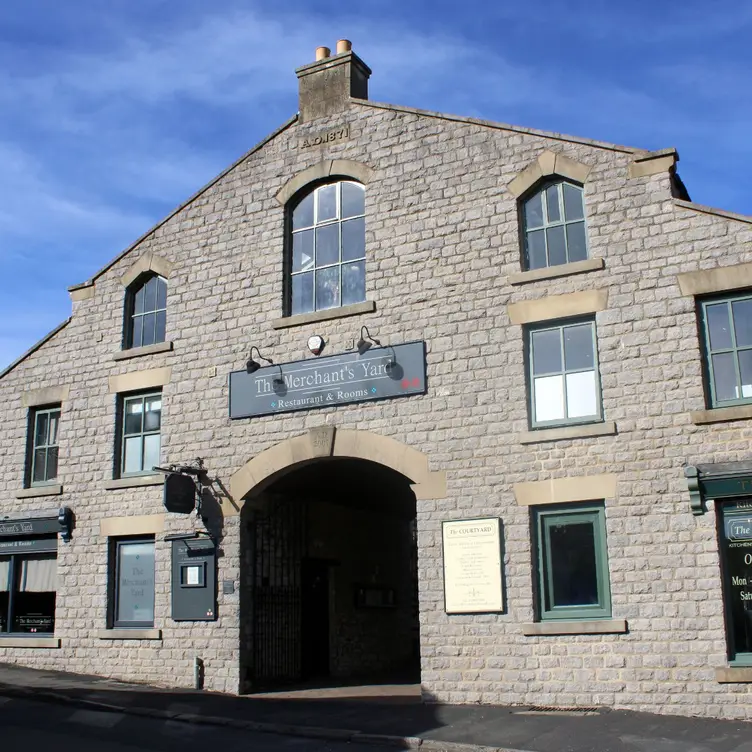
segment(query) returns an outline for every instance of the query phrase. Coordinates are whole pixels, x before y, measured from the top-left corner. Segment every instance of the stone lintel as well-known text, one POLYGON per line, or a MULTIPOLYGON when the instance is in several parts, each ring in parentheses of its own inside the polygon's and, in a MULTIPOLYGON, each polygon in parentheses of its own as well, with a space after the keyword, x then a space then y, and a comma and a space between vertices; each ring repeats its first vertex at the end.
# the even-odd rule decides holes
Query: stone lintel
POLYGON ((68 399, 69 391, 69 386, 65 385, 54 386, 30 390, 23 392, 21 396, 22 406, 27 408, 34 407, 59 404, 68 399))
POLYGON ((49 484, 51 485, 35 486, 16 491, 14 494, 15 498, 19 499, 52 496, 57 496, 63 494, 63 486, 60 484, 49 484))
POLYGON ((519 442, 526 445, 553 441, 614 435, 618 432, 614 421, 599 423, 569 426, 557 428, 527 431, 519 435, 519 442))
POLYGON ((52 637, 10 637, 0 636, 0 649, 9 648, 28 648, 59 649, 61 645, 61 639, 52 637))
POLYGON ((145 346, 126 349, 115 352, 112 360, 119 361, 144 356, 173 351, 173 341, 168 341, 145 346))
POLYGON ((110 393, 124 393, 146 389, 161 387, 169 383, 171 376, 172 367, 164 367, 155 369, 145 370, 111 376, 109 378, 109 389, 110 393))
POLYGON ((529 190, 544 177, 555 175, 570 179, 582 184, 586 181, 593 166, 581 163, 560 153, 546 150, 540 154, 538 158, 516 176, 507 186, 508 190, 518 199, 529 190))
POLYGON ((153 272, 165 278, 168 278, 174 266, 173 262, 168 261, 162 257, 147 251, 120 277, 121 284, 126 288, 130 286, 138 277, 147 272, 153 272))
POLYGON ((106 518, 100 521, 100 536, 107 537, 147 534, 154 534, 164 532, 166 514, 156 514, 154 515, 144 515, 134 516, 112 517, 106 518))
POLYGON ((716 293, 745 288, 752 287, 752 262, 744 263, 677 274, 677 282, 683 295, 690 296, 716 293))
POLYGON ((626 620, 590 620, 588 621, 554 621, 527 623, 521 624, 523 634, 527 636, 566 635, 605 634, 622 634, 628 631, 626 620))
POLYGON ((115 490, 139 487, 163 485, 164 481, 164 475, 160 474, 150 474, 146 475, 142 475, 115 479, 105 482, 104 487, 105 490, 115 490))
POLYGON ((518 505, 525 506, 586 501, 602 500, 616 497, 618 476, 613 474, 567 477, 542 481, 518 483, 513 485, 513 491, 518 505))
POLYGON ((272 329, 283 329, 342 318, 374 312, 376 309, 376 305, 374 301, 364 301, 364 302, 343 306, 342 307, 283 317, 272 321, 272 329))
POLYGON ((346 159, 335 159, 333 160, 323 160, 295 175, 287 181, 277 193, 275 197, 278 203, 283 206, 300 190, 311 183, 334 176, 349 177, 365 185, 372 179, 373 169, 364 163, 346 159))
POLYGON ((690 418, 693 424, 700 425, 740 420, 752 419, 752 405, 739 405, 730 407, 695 411, 690 412, 690 418))
POLYGON ((740 667, 720 667, 715 669, 716 682, 720 683, 752 683, 752 666, 748 667, 740 667))
POLYGON ((579 315, 595 313, 606 309, 608 300, 608 289, 599 289, 545 297, 540 299, 514 303, 507 306, 508 313, 511 323, 521 325, 551 320, 567 318, 579 315))
POLYGON ((546 280, 566 276, 592 271, 602 270, 605 266, 605 260, 602 258, 593 258, 577 262, 556 265, 539 269, 525 271, 516 273, 509 276, 508 280, 510 285, 518 285, 536 281, 546 280))

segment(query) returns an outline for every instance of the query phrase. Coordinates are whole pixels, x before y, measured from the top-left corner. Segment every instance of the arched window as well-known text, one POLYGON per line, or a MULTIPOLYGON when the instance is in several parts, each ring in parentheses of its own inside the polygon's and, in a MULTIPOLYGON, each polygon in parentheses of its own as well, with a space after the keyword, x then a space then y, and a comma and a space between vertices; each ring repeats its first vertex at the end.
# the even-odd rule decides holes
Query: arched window
POLYGON ((166 307, 167 281, 159 275, 152 274, 141 276, 128 291, 127 303, 125 348, 132 348, 146 346, 165 341, 166 321, 166 307))
POLYGON ((293 205, 291 213, 291 236, 289 240, 288 313, 292 315, 354 304, 365 300, 365 192, 362 184, 351 181, 340 181, 319 186, 306 194, 293 205))
POLYGON ((562 180, 547 182, 537 188, 535 192, 524 199, 522 203, 525 260, 525 268, 531 270, 584 260, 588 257, 587 237, 582 187, 562 180))

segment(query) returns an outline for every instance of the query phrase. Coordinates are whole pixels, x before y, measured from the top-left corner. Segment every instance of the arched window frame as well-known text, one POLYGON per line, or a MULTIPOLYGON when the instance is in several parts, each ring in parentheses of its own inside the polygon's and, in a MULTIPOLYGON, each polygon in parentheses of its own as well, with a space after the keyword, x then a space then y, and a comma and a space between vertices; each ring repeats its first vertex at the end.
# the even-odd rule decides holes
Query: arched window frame
POLYGON ((523 268, 526 272, 588 260, 590 256, 584 186, 580 183, 558 175, 552 175, 539 181, 521 196, 518 203, 523 268), (540 197, 540 219, 536 219, 535 200, 540 197), (579 200, 575 203, 572 199, 575 195, 579 200), (556 204, 551 201, 555 196, 556 204))
POLYGON ((166 342, 167 292, 167 278, 155 272, 146 272, 139 275, 126 289, 123 335, 123 349, 133 349, 162 343, 166 342), (153 308, 150 300, 146 300, 147 285, 155 281, 153 308), (144 338, 145 324, 152 327, 152 336, 144 338), (139 303, 139 294, 144 291, 144 303, 139 303))
POLYGON ((361 181, 345 175, 339 176, 332 175, 326 179, 310 183, 301 188, 286 204, 285 235, 286 239, 284 285, 285 315, 315 313, 364 302, 366 297, 365 200, 365 186, 361 181), (320 238, 330 234, 333 227, 337 227, 337 260, 327 257, 321 261, 319 257, 320 238), (330 304, 319 299, 325 283, 317 284, 317 279, 332 275, 336 268, 337 300, 330 304), (311 274, 311 307, 302 306, 295 301, 300 292, 295 279, 311 274), (362 194, 362 203, 357 211, 345 211, 344 186, 356 186, 362 194), (319 201, 330 192, 335 185, 335 214, 319 215, 319 201), (312 265, 304 267, 298 257, 298 251, 302 255, 303 237, 311 232, 312 244, 312 265), (343 276, 349 270, 353 270, 355 280, 359 270, 360 274, 356 290, 343 300, 344 289, 343 276), (295 213, 311 198, 311 222, 295 223, 295 213), (350 227, 355 231, 350 252, 346 250, 347 243, 343 233, 350 227))

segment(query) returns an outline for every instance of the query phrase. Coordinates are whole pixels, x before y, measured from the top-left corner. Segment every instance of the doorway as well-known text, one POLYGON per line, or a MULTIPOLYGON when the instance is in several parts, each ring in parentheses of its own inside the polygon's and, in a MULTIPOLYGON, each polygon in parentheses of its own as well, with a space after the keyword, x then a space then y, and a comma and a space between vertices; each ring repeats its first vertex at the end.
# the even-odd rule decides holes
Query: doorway
POLYGON ((419 681, 418 585, 417 580, 416 501, 408 479, 390 468, 363 459, 327 458, 296 466, 246 502, 243 510, 241 596, 241 670, 245 691, 314 682, 330 686, 358 681, 394 683, 419 681))

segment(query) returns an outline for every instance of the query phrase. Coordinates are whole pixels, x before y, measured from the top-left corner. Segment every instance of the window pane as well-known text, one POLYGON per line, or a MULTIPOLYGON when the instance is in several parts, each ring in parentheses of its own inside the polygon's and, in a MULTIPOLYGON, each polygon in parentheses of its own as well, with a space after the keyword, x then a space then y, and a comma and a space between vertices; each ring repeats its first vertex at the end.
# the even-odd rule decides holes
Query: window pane
POLYGON ((561 220, 559 204, 559 189, 558 185, 547 187, 546 192, 547 214, 548 222, 557 222, 561 220))
POLYGON ((535 422, 543 422, 563 419, 565 417, 564 404, 563 375, 534 378, 534 394, 535 422))
POLYGON ((312 268, 314 263, 314 255, 313 246, 314 230, 307 230, 293 235, 293 245, 292 268, 293 272, 304 271, 312 268))
POLYGON ((748 300, 737 301, 732 303, 733 319, 737 346, 748 346, 752 345, 752 299, 748 300))
POLYGON ((156 315, 156 321, 155 342, 164 342, 166 334, 166 311, 159 311, 156 315))
POLYGON ((144 311, 149 312, 155 310, 156 306, 156 284, 157 280, 156 277, 152 277, 145 283, 144 290, 145 295, 144 300, 144 311))
POLYGON ((123 473, 137 473, 142 471, 142 440, 141 436, 125 438, 123 473))
POLYGON ((538 375, 561 372, 563 370, 561 359, 561 329, 552 329, 532 332, 532 348, 533 370, 534 375, 538 375))
POLYGON ((57 440, 60 416, 60 411, 49 412, 49 420, 48 443, 50 445, 57 445, 57 440))
POLYGON ((296 275, 292 277, 292 289, 291 312, 293 314, 309 312, 313 310, 313 272, 296 275))
POLYGON ((47 462, 45 478, 44 480, 49 481, 53 480, 57 478, 58 462, 58 456, 59 450, 57 446, 53 446, 48 449, 47 454, 47 462))
POLYGON ((339 276, 340 270, 339 266, 337 266, 321 270, 316 272, 316 310, 322 310, 340 305, 339 284, 339 276))
POLYGON ((707 305, 706 310, 707 326, 710 339, 710 349, 714 351, 721 349, 727 349, 732 347, 732 342, 728 312, 728 307, 726 303, 719 303, 721 304, 707 305))
POLYGON ((586 371, 566 375, 567 397, 567 418, 578 418, 592 416, 596 416, 598 412, 595 377, 595 371, 586 371))
POLYGON ((365 192, 362 186, 348 182, 342 184, 342 211, 341 216, 344 218, 363 215, 365 212, 365 192))
POLYGON ((712 356, 713 378, 715 389, 715 397, 716 401, 723 401, 740 399, 734 363, 734 353, 721 353, 712 356))
POLYGON ((36 414, 36 425, 34 445, 37 446, 45 446, 47 443, 48 413, 42 412, 36 414))
POLYGON ((752 350, 743 350, 738 352, 741 381, 741 398, 752 398, 752 350))
POLYGON ((121 544, 118 548, 118 561, 116 622, 136 622, 153 624, 154 616, 154 543, 133 543, 131 544, 121 544))
POLYGON ((144 426, 144 432, 160 430, 161 414, 161 396, 147 398, 145 401, 144 426))
POLYGON ((342 261, 348 261, 365 257, 365 218, 355 219, 342 223, 342 261))
POLYGON ((336 218, 336 201, 337 185, 333 184, 321 187, 317 191, 317 213, 316 222, 319 223, 327 220, 336 218))
POLYGON ((581 261, 587 259, 587 250, 585 228, 584 222, 578 222, 566 226, 567 249, 569 262, 581 261))
POLYGON ((575 326, 568 326, 563 329, 566 370, 576 370, 594 368, 594 348, 592 328, 592 324, 584 324, 575 326))
POLYGON ((134 313, 136 314, 143 313, 144 309, 145 288, 142 285, 136 292, 134 300, 134 313))
POLYGON ((365 261, 360 261, 353 263, 342 265, 342 305, 346 305, 354 303, 365 301, 365 261))
POLYGON ((151 471, 153 467, 158 466, 160 461, 161 438, 160 434, 152 434, 144 437, 144 452, 143 471, 151 471))
POLYGON ((313 226, 313 218, 314 192, 307 195, 298 205, 293 212, 293 230, 313 226))
POLYGON ((34 450, 34 464, 32 482, 35 483, 43 482, 47 479, 45 478, 46 466, 46 458, 47 450, 43 448, 34 450))
POLYGON ((568 221, 584 219, 583 202, 583 193, 581 189, 566 183, 563 184, 564 211, 565 219, 568 221))
POLYGON ((548 250, 548 262, 549 266, 553 266, 566 263, 565 232, 564 226, 549 227, 546 231, 548 250))
POLYGON ((147 313, 142 318, 142 324, 143 328, 142 337, 142 345, 147 346, 155 343, 155 331, 156 317, 154 313, 147 313))
POLYGON ((340 225, 336 223, 316 228, 316 266, 319 267, 339 262, 339 235, 340 225))
POLYGON ((127 400, 125 403, 125 434, 141 433, 142 429, 143 401, 139 398, 134 400, 127 400))
POLYGON ((39 555, 20 558, 16 565, 16 584, 14 596, 14 611, 12 631, 29 634, 54 632, 54 625, 56 590, 56 560, 54 555, 39 555))
POLYGON ((530 229, 544 226, 543 224, 542 193, 538 192, 524 203, 524 221, 526 229, 530 229))
POLYGON ((528 269, 546 268, 547 264, 545 244, 545 230, 538 230, 527 233, 528 269))
POLYGON ((166 308, 166 303, 167 285, 166 280, 161 278, 157 278, 157 308, 162 309, 166 308))
POLYGON ((132 324, 131 347, 140 347, 142 343, 142 332, 143 316, 135 316, 132 320, 132 324))
POLYGON ((594 527, 590 521, 547 526, 547 532, 550 543, 550 581, 552 585, 552 592, 548 594, 550 601, 549 607, 588 605, 599 604, 598 593, 594 527))

